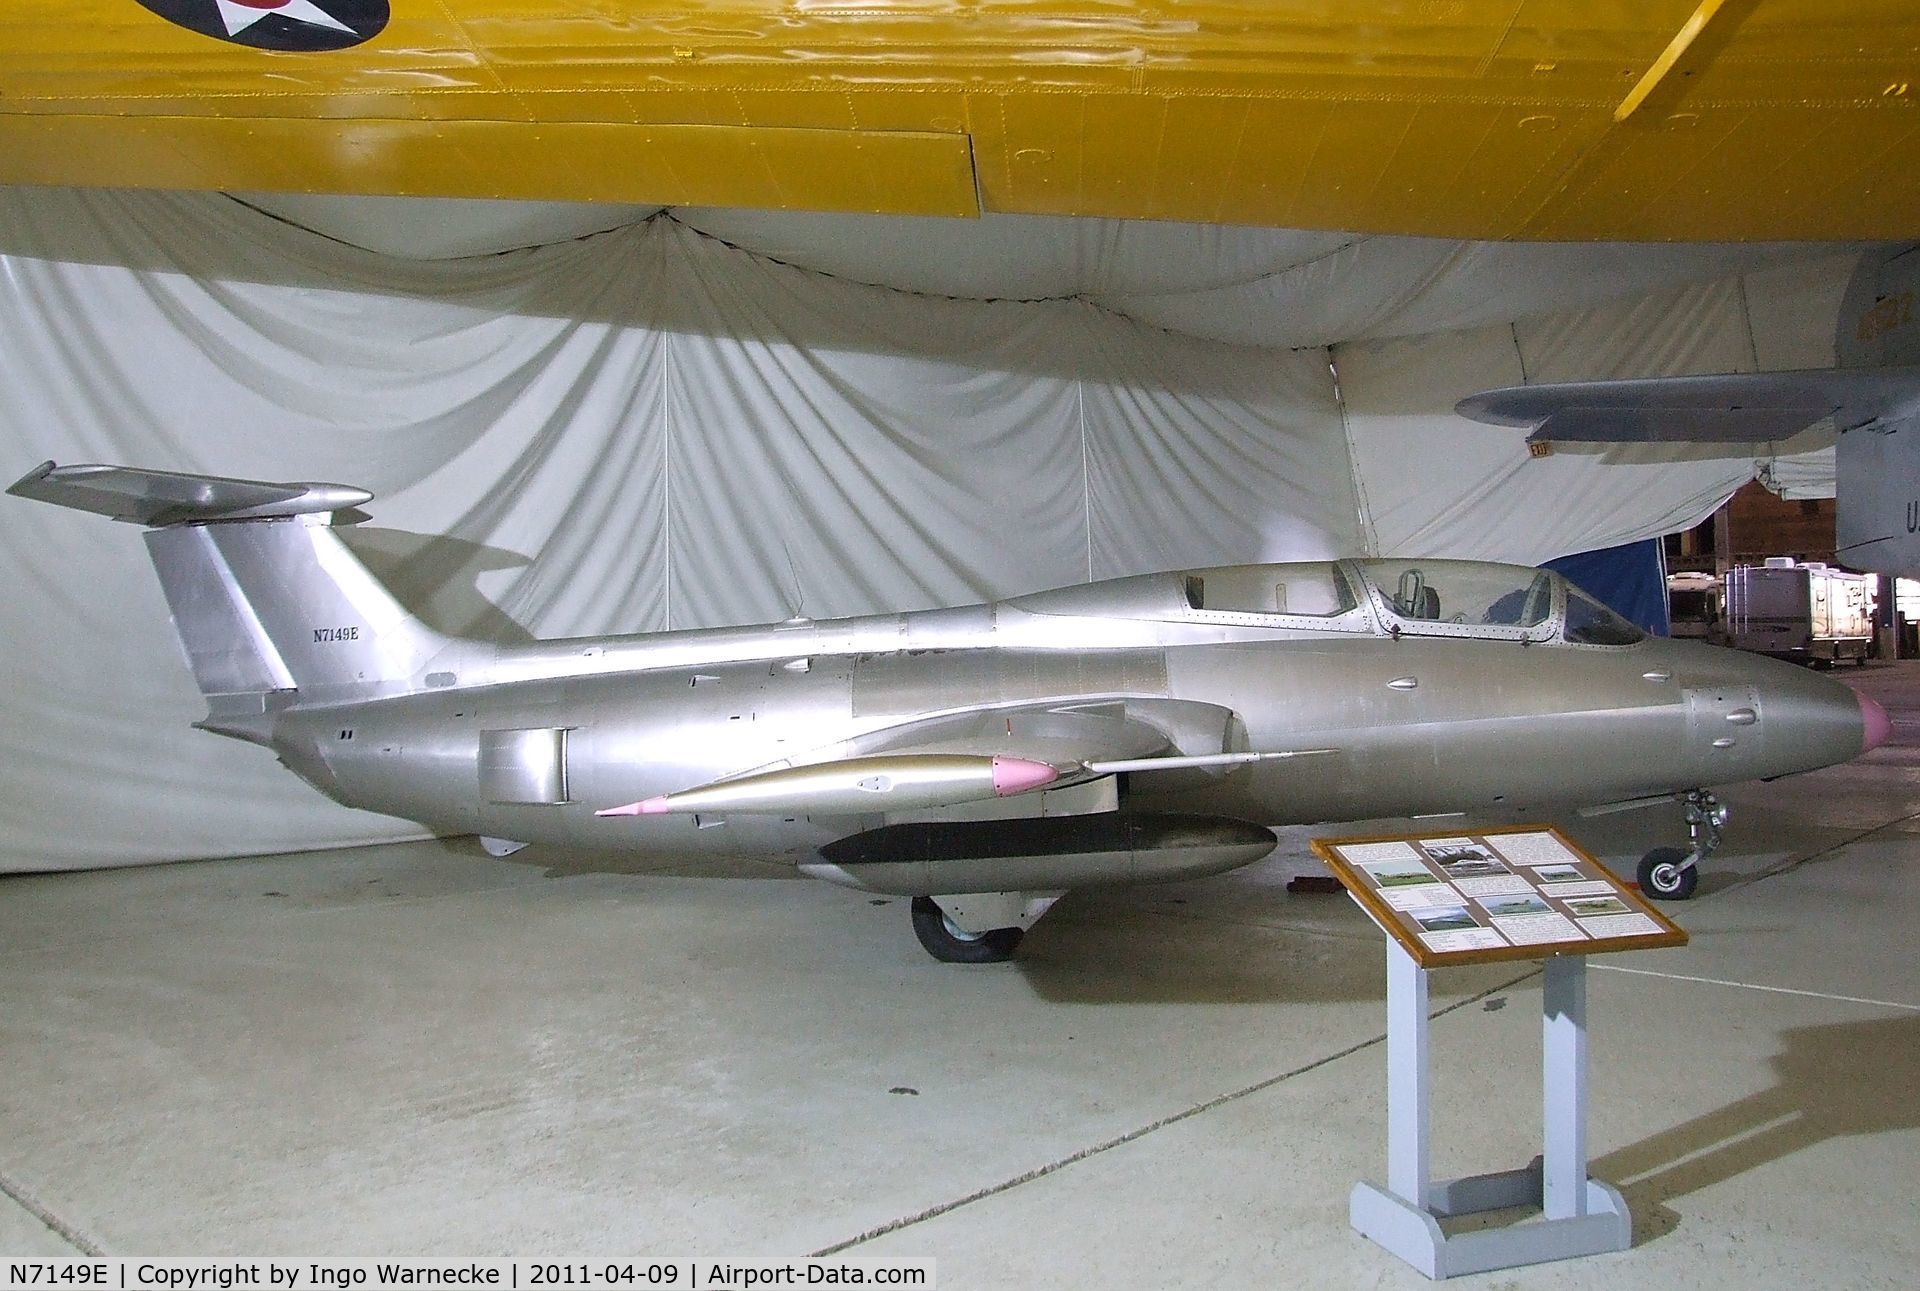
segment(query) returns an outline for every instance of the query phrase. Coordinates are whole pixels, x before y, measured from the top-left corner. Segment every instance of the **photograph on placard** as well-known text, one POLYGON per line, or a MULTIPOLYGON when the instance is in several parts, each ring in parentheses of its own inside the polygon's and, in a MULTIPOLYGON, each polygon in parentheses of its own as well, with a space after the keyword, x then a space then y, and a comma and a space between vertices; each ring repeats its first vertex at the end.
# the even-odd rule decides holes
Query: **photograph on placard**
POLYGON ((1456 930, 1476 927, 1480 924, 1463 905, 1455 904, 1420 908, 1406 912, 1422 929, 1432 932, 1456 930))
POLYGON ((1507 868, 1489 849, 1469 839, 1444 839, 1440 840, 1423 840, 1420 846, 1430 859, 1455 877, 1466 875, 1481 875, 1506 872, 1507 868))
POLYGON ((1365 863, 1359 867, 1381 888, 1426 884, 1437 884, 1442 880, 1418 860, 1390 860, 1365 863))
POLYGON ((1451 879, 1504 875, 1512 872, 1505 864, 1489 856, 1478 854, 1456 856, 1451 859, 1436 861, 1447 877, 1451 879))
POLYGON ((1552 913, 1550 906, 1538 896, 1529 893, 1522 894, 1476 897, 1475 901, 1492 917, 1511 917, 1552 913))

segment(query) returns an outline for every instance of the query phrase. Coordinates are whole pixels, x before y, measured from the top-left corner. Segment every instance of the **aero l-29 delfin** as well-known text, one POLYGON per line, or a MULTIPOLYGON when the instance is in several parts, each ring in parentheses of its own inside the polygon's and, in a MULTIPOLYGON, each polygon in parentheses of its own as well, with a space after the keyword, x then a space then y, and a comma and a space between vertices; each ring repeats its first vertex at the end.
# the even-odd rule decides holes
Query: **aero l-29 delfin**
POLYGON ((1542 807, 1684 802, 1695 847, 1649 852, 1639 878, 1655 895, 1686 897, 1725 816, 1704 786, 1804 771, 1847 760, 1888 737, 1885 712, 1839 683, 1788 664, 1700 644, 1651 639, 1551 571, 1431 559, 1367 559, 1224 567, 1120 578, 959 608, 822 621, 510 644, 447 637, 420 623, 369 574, 332 528, 371 494, 334 484, 266 483, 109 466, 43 464, 10 492, 141 524, 188 660, 211 709, 201 728, 267 747, 308 783, 340 803, 410 818, 444 834, 477 833, 497 855, 533 842, 666 855, 719 851, 785 857, 805 873, 864 891, 911 897, 914 931, 933 956, 958 963, 999 960, 1066 889, 1210 875, 1258 860, 1277 846, 1269 825, 1542 807))

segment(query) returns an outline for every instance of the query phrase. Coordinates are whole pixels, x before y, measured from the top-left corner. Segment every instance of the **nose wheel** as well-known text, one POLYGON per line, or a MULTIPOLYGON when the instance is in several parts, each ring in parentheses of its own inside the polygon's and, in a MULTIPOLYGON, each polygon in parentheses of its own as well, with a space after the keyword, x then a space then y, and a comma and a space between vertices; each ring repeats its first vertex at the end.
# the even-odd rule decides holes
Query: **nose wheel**
POLYGON ((1722 828, 1729 818, 1728 809, 1708 790, 1693 790, 1684 796, 1685 811, 1692 847, 1689 852, 1673 847, 1656 848, 1645 854, 1637 869, 1638 885, 1644 894, 1657 899, 1673 901, 1690 899, 1694 895, 1698 880, 1698 865, 1720 845, 1722 828))
POLYGON ((1698 880, 1697 863, 1689 853, 1677 847, 1663 847, 1650 850, 1639 862, 1637 873, 1638 886, 1643 894, 1662 900, 1685 900, 1693 896, 1698 880))

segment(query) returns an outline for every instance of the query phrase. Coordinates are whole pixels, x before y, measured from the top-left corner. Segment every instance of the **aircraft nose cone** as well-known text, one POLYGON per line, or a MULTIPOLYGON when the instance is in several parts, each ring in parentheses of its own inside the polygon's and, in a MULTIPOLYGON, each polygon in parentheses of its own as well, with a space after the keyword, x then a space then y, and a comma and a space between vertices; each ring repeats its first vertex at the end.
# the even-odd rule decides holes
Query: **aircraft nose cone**
POLYGON ((1892 734, 1892 723, 1884 708, 1878 703, 1864 695, 1856 694, 1862 718, 1863 728, 1861 753, 1868 752, 1886 743, 1892 734))

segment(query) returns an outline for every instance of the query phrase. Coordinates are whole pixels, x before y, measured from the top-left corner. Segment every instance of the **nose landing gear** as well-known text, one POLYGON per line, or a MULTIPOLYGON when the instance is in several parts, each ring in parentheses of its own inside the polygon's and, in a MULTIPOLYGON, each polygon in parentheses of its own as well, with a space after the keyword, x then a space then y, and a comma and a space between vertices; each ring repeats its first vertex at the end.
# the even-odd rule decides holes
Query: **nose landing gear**
POLYGON ((1709 790, 1697 789, 1684 794, 1685 815, 1692 845, 1691 852, 1672 847, 1655 848, 1642 857, 1637 870, 1638 884, 1644 895, 1663 900, 1686 900, 1694 895, 1698 879, 1698 865, 1720 845, 1722 828, 1729 818, 1729 811, 1709 790))

